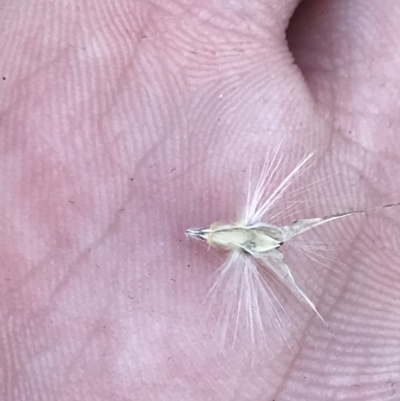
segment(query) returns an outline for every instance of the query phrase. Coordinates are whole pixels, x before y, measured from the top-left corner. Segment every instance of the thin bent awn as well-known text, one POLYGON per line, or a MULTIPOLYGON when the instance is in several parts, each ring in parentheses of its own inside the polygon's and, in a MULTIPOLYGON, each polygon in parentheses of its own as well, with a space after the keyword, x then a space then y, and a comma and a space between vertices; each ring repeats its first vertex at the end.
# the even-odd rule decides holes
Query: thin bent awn
MULTIPOLYGON (((269 278, 286 287, 292 294, 311 308, 322 321, 323 319, 313 302, 298 285, 280 249, 283 244, 295 237, 313 228, 344 217, 367 212, 367 210, 346 212, 327 216, 298 220, 288 225, 279 226, 261 221, 271 208, 283 195, 295 177, 304 171, 313 154, 306 155, 268 197, 268 191, 280 162, 276 163, 277 153, 275 153, 271 162, 264 166, 260 178, 253 191, 249 181, 246 205, 243 215, 235 222, 226 224, 214 223, 208 228, 197 228, 185 230, 188 236, 205 241, 208 245, 225 249, 228 253, 228 257, 218 270, 208 296, 215 299, 217 293, 222 293, 222 300, 218 299, 223 310, 224 326, 223 339, 227 334, 229 322, 233 319, 235 323, 234 335, 236 336, 242 314, 246 317, 244 323, 254 347, 260 339, 263 344, 266 338, 265 323, 266 319, 280 332, 286 342, 282 320, 274 305, 279 305, 283 313, 286 313, 271 288, 270 284, 263 273, 267 272, 269 278)), ((400 204, 389 204, 375 209, 394 206, 400 204)))

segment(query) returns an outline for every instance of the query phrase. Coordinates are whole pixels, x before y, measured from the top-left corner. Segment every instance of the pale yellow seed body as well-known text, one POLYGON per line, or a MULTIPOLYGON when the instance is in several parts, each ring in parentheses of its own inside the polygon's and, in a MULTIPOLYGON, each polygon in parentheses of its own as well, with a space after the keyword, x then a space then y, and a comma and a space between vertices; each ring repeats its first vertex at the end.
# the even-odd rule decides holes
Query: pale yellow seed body
POLYGON ((228 249, 241 249, 251 253, 263 253, 279 247, 281 243, 267 234, 263 228, 255 227, 234 226, 223 226, 223 228, 219 228, 213 227, 209 229, 207 240, 208 243, 213 246, 219 246, 228 249))

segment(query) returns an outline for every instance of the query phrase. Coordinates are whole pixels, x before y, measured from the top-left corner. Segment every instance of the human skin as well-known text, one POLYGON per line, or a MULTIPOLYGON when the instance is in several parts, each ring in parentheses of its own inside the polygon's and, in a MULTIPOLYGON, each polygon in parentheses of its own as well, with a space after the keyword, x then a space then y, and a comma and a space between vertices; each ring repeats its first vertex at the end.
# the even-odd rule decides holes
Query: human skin
POLYGON ((250 341, 242 334, 235 349, 222 348, 202 305, 205 288, 219 262, 219 256, 185 239, 184 230, 222 219, 233 209, 232 187, 240 187, 244 169, 261 167, 266 154, 286 136, 282 151, 290 166, 311 150, 317 159, 306 180, 320 180, 318 196, 311 195, 306 218, 400 201, 399 176, 400 8, 397 1, 309 1, 297 8, 297 1, 105 1, 84 0, 37 1, 3 1, 0 14, 0 98, 2 239, 0 277, 1 313, 0 400, 165 400, 278 400, 392 400, 398 397, 400 382, 400 326, 399 209, 386 209, 318 229, 318 240, 328 244, 342 274, 338 276, 316 263, 301 266, 307 273, 307 285, 330 330, 305 308, 290 339, 291 349, 283 345, 265 357, 252 351, 250 341))

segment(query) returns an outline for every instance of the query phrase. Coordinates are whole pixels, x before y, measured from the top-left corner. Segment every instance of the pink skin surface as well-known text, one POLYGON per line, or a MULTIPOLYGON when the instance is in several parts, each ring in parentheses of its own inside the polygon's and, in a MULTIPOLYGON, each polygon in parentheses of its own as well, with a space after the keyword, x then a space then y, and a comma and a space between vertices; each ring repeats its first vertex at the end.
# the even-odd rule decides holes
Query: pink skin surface
POLYGON ((205 226, 226 216, 232 205, 232 179, 240 187, 243 169, 262 166, 267 153, 286 134, 284 153, 290 165, 312 150, 318 159, 310 174, 313 180, 323 179, 317 202, 304 218, 399 201, 400 8, 397 0, 306 1, 296 10, 298 1, 272 0, 159 0, 151 1, 39 0, 34 2, 3 1, 0 10, 1 259, 0 274, 0 400, 198 401, 215 400, 265 401, 398 400, 400 389, 400 210, 388 209, 319 229, 319 241, 342 241, 331 253, 345 267, 340 277, 314 263, 308 267, 307 284, 332 333, 305 308, 298 317, 301 329, 291 340, 292 349, 278 348, 268 358, 252 356, 251 343, 243 336, 237 348, 222 350, 202 305, 204 290, 220 259, 183 235, 188 227, 205 226))

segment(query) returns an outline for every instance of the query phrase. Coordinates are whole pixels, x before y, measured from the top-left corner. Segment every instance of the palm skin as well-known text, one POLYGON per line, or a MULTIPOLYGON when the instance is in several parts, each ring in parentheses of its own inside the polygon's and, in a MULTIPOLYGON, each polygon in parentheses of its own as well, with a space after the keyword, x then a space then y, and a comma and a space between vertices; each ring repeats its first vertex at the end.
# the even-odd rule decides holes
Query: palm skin
POLYGON ((241 177, 244 169, 262 166, 267 150, 287 135, 286 158, 297 160, 312 149, 318 160, 310 179, 336 175, 322 184, 314 214, 320 216, 398 201, 399 121, 400 58, 399 9, 397 2, 309 1, 299 6, 296 1, 225 1, 181 2, 123 1, 110 3, 78 0, 52 3, 42 0, 34 4, 7 3, 0 14, 1 80, 2 213, 1 320, 0 394, 4 400, 46 399, 131 400, 392 400, 400 379, 399 212, 392 208, 350 223, 340 220, 333 231, 320 227, 322 241, 343 241, 333 252, 337 263, 349 267, 340 278, 306 265, 309 286, 319 291, 318 305, 335 336, 311 313, 300 316, 300 328, 292 351, 282 347, 271 360, 254 359, 244 337, 238 350, 221 352, 201 305, 203 291, 218 262, 213 254, 194 249, 184 238, 186 228, 221 219, 235 208, 230 177, 241 177))

